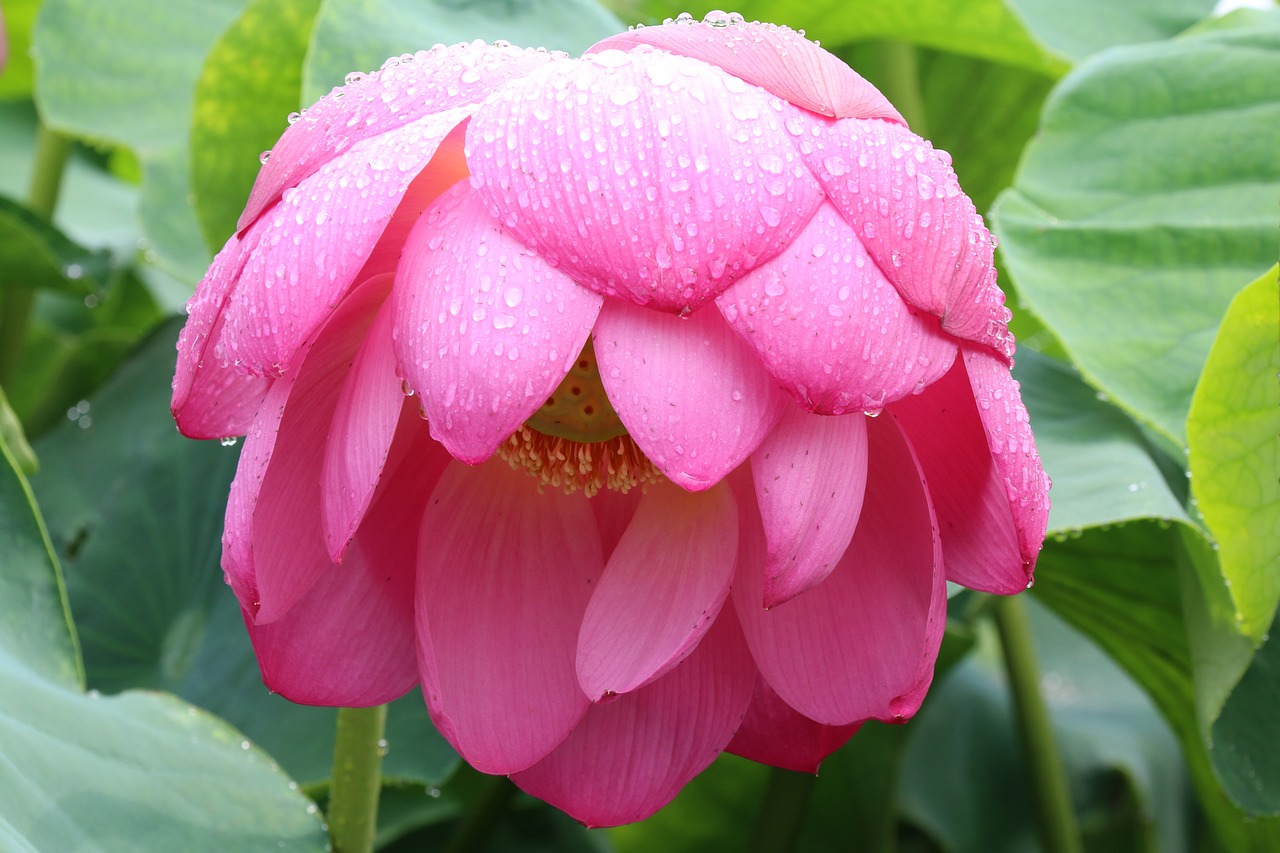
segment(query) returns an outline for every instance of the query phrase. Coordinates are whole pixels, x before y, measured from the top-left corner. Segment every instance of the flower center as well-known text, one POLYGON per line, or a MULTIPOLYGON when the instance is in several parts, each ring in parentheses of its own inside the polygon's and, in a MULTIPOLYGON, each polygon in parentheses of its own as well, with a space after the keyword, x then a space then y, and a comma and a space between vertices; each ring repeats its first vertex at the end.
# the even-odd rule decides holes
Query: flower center
POLYGON ((663 480, 663 476, 632 440, 608 399, 600 380, 592 343, 589 338, 576 363, 550 397, 496 452, 514 469, 522 469, 539 481, 539 485, 560 488, 569 494, 581 490, 590 498, 602 488, 626 493, 633 487, 663 480))

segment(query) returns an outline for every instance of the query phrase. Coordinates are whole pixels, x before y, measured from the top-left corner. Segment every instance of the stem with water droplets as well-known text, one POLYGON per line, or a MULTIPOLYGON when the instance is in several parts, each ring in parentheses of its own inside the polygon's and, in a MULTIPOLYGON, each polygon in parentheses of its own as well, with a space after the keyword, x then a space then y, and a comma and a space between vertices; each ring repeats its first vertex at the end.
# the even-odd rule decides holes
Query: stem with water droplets
POLYGON ((335 739, 334 760, 328 806, 329 835, 335 853, 367 853, 372 850, 376 831, 378 802, 381 789, 381 772, 386 714, 386 705, 367 708, 339 708, 335 739))

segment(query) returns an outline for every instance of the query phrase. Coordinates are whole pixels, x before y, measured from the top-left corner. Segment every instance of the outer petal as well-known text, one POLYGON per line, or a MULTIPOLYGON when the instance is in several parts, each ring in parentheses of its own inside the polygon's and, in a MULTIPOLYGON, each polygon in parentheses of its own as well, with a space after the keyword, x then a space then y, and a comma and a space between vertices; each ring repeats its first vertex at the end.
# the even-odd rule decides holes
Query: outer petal
POLYGON ((306 346, 298 369, 272 385, 248 433, 228 501, 223 539, 223 568, 243 607, 258 625, 280 619, 332 566, 325 548, 320 509, 320 485, 323 450, 338 398, 337 390, 387 291, 385 281, 375 280, 356 290, 331 317, 310 345, 306 346))
POLYGON ((822 115, 838 117, 878 118, 906 124, 889 100, 841 60, 790 28, 760 22, 744 23, 740 15, 711 12, 700 25, 690 20, 678 20, 662 26, 639 28, 603 40, 588 51, 592 53, 610 49, 628 50, 638 45, 648 45, 708 62, 789 102, 822 115))
POLYGON ((461 109, 424 118, 352 147, 297 186, 284 192, 281 201, 244 233, 244 242, 251 247, 235 296, 227 310, 219 355, 243 370, 259 374, 279 375, 288 368, 298 347, 324 319, 352 286, 412 184, 435 154, 442 141, 469 113, 461 109))
POLYGON ((735 734, 726 751, 757 762, 805 773, 817 773, 822 761, 849 740, 861 725, 826 726, 808 719, 782 701, 764 679, 758 679, 752 700, 742 724, 735 734))
POLYGON ((267 378, 242 374, 214 356, 224 327, 222 317, 229 296, 247 257, 247 247, 234 235, 218 254, 187 305, 188 319, 178 338, 177 346, 178 354, 173 385, 171 409, 180 431, 190 438, 216 438, 241 435, 247 431, 271 381, 267 378))
POLYGON ((829 414, 880 410, 884 405, 926 386, 944 374, 956 356, 955 341, 939 330, 937 319, 915 312, 903 300, 848 225, 830 204, 823 204, 803 233, 781 254, 726 290, 716 303, 732 328, 753 348, 772 373, 808 410, 829 414))
POLYGON ((652 50, 609 51, 541 69, 495 93, 477 112, 467 133, 467 156, 474 186, 494 216, 551 263, 599 293, 672 311, 697 309, 745 271, 780 251, 804 225, 822 199, 816 182, 803 165, 782 124, 783 102, 705 63, 652 50))
POLYGON ((772 608, 815 586, 828 576, 849 545, 861 513, 867 478, 866 418, 858 414, 836 417, 818 416, 791 409, 751 458, 751 469, 767 547, 764 569, 764 607, 772 608))
POLYGON ((546 400, 576 361, 603 301, 602 297, 581 287, 547 264, 488 215, 465 184, 460 184, 441 197, 421 218, 406 242, 395 289, 396 353, 408 381, 418 390, 434 436, 458 458, 469 463, 482 462, 546 400))
MULTIPOLYGON (((418 674, 413 611, 414 562, 418 543, 403 531, 417 528, 424 506, 442 471, 435 454, 423 452, 408 457, 383 486, 366 523, 361 527, 342 566, 328 571, 282 618, 267 625, 256 625, 246 613, 246 621, 266 686, 295 702, 318 705, 365 706, 385 703, 405 693, 418 682, 418 674)), ((433 446, 420 419, 415 417, 420 448, 433 446)))
POLYGON ((680 318, 609 299, 601 313, 594 331, 594 347, 606 393, 634 441, 669 479, 688 490, 703 490, 718 482, 754 451, 787 407, 788 400, 745 345, 733 335, 714 311, 704 311, 680 318))
POLYGON ((243 231, 285 190, 296 185, 361 141, 390 132, 422 117, 479 102, 502 83, 558 58, 556 54, 476 41, 389 59, 377 73, 348 75, 348 85, 336 88, 307 110, 285 131, 260 172, 238 226, 243 231))
POLYGON ((538 764, 511 777, 525 791, 556 806, 588 826, 612 826, 646 818, 667 803, 683 786, 712 762, 728 743, 741 722, 757 676, 731 608, 726 608, 693 653, 671 672, 650 685, 607 704, 593 705, 564 743, 538 764))
POLYGON ((891 410, 914 444, 933 499, 941 531, 948 579, 974 589, 1001 594, 1015 593, 1028 587, 1047 526, 1049 481, 1041 466, 1017 384, 1002 361, 981 350, 965 348, 964 356, 944 379, 918 397, 904 399, 891 410))
POLYGON ((961 192, 948 155, 901 126, 878 121, 848 120, 813 123, 818 135, 801 138, 799 147, 833 203, 854 228, 876 262, 910 304, 940 317, 942 328, 953 335, 981 343, 1010 359, 1014 343, 1006 325, 1010 316, 992 264, 994 242, 970 200, 961 192))
POLYGON ((603 568, 600 546, 587 499, 551 491, 539 495, 536 482, 497 459, 476 470, 454 463, 445 472, 426 509, 420 542, 416 609, 423 682, 436 725, 470 764, 486 773, 508 774, 525 769, 556 747, 580 719, 589 702, 576 681, 574 658, 578 631, 591 589, 603 568))
POLYGON ((819 586, 767 612, 759 605, 762 597, 759 521, 749 519, 741 535, 739 570, 733 587, 733 599, 759 671, 784 702, 805 716, 825 725, 843 725, 873 718, 894 721, 913 714, 929 682, 945 622, 945 588, 938 537, 927 494, 909 446, 889 417, 869 424, 868 499, 851 545, 834 571, 819 586))
POLYGON ((692 651, 717 615, 728 594, 736 560, 739 515, 729 486, 723 483, 704 493, 689 494, 667 483, 649 489, 608 562, 584 615, 578 643, 577 672, 583 691, 594 701, 633 691, 669 671, 692 651))

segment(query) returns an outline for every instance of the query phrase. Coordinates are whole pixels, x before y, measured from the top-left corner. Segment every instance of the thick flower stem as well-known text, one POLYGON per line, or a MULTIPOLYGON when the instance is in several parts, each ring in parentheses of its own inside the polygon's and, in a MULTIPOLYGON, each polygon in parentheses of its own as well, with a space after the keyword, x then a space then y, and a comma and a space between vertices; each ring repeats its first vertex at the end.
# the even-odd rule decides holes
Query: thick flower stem
POLYGON ((913 132, 920 136, 928 136, 925 105, 920 84, 916 47, 910 43, 898 41, 889 41, 882 44, 881 62, 883 71, 884 93, 897 108, 913 132))
MULTIPOLYGON (((31 211, 46 219, 51 219, 57 203, 65 167, 71 148, 71 140, 41 123, 38 128, 32 176, 27 195, 27 205, 31 211)), ((0 386, 7 386, 17 371, 25 345, 28 321, 34 303, 35 291, 24 283, 8 280, 0 293, 0 386)))
POLYGON ((386 712, 386 705, 367 708, 339 708, 337 723, 334 760, 328 807, 328 826, 333 849, 337 853, 367 853, 373 849, 381 781, 381 769, 386 712))
MULTIPOLYGON (((519 790, 509 779, 503 776, 484 777, 484 788, 476 796, 467 812, 462 815, 458 825, 450 837, 445 853, 469 853, 486 849, 493 833, 500 824, 502 816, 510 806, 519 790)), ((471 771, 476 776, 482 775, 471 771)))
POLYGON ((785 853, 796 848, 799 836, 817 780, 816 775, 775 768, 771 773, 749 847, 753 853, 785 853))
POLYGON ((1053 733, 1046 704, 1041 691, 1029 617, 1021 596, 1009 596, 996 599, 993 610, 1016 712, 1016 722, 1021 743, 1032 777, 1032 792, 1043 848, 1050 853, 1080 853, 1083 849, 1062 761, 1053 733))

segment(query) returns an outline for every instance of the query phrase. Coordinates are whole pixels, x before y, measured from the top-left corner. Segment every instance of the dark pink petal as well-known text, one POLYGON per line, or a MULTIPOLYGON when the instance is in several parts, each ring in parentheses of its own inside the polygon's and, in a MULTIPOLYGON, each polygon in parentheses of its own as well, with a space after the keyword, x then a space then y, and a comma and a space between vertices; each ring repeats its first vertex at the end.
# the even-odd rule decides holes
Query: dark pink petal
POLYGON ((817 773, 822 761, 849 740, 861 725, 828 726, 817 723, 801 715, 781 700, 764 679, 758 679, 752 700, 742 724, 725 751, 757 762, 805 773, 817 773))
POLYGON ((735 500, 727 484, 723 483, 703 493, 691 494, 667 483, 650 487, 608 562, 584 615, 578 643, 577 672, 582 689, 592 701, 633 691, 671 670, 693 650, 717 615, 728 594, 735 567, 739 521, 735 500))
POLYGON ((650 49, 628 53, 609 51, 549 66, 501 89, 478 110, 467 132, 467 156, 474 186, 495 218, 551 263, 582 284, 603 294, 675 312, 698 308, 744 272, 780 251, 806 223, 823 197, 782 126, 783 104, 763 91, 702 62, 650 49))
POLYGON ((732 609, 726 607, 692 654, 668 674, 649 685, 609 703, 593 705, 575 729, 555 751, 529 769, 513 775, 512 780, 525 791, 556 806, 589 827, 618 825, 646 818, 667 803, 690 780, 709 765, 727 745, 742 720, 757 676, 732 609))
POLYGON ((863 242, 871 256, 910 304, 941 318, 942 329, 955 336, 978 342, 1010 359, 1014 342, 1007 329, 1009 314, 992 265, 993 240, 969 198, 961 191, 948 155, 900 125, 847 118, 836 122, 814 122, 818 135, 803 137, 798 144, 809 166, 819 178, 827 194, 863 242))
POLYGON ((609 398, 633 440, 669 479, 692 492, 713 486, 754 451, 790 403, 750 350, 731 332, 714 310, 704 310, 683 318, 635 306, 610 299, 600 313, 593 336, 602 381, 609 398))
POLYGON ((841 60, 790 28, 759 22, 743 23, 738 16, 710 13, 703 23, 675 22, 662 26, 639 28, 605 39, 590 49, 592 53, 610 49, 630 50, 638 45, 648 45, 710 63, 803 108, 826 116, 886 119, 905 124, 898 112, 881 93, 841 60))
POLYGON ((875 718, 893 722, 913 714, 929 682, 945 622, 945 584, 938 537, 927 494, 910 448, 889 416, 868 424, 868 497, 851 544, 838 565, 822 583, 770 611, 762 607, 763 546, 759 521, 742 512, 747 520, 740 535, 739 569, 733 586, 733 600, 760 673, 786 704, 817 723, 839 726, 875 718))
POLYGON ((218 254, 187 305, 188 319, 178 338, 177 347, 178 353, 173 386, 171 409, 180 432, 191 438, 217 438, 241 435, 246 433, 271 379, 244 374, 218 359, 215 353, 223 328, 223 315, 227 301, 247 257, 247 249, 237 236, 232 236, 218 254))
POLYGON ((634 516, 642 496, 640 489, 635 488, 624 494, 608 489, 601 490, 589 502, 596 517, 606 564, 634 516))
POLYGON ((397 355, 407 381, 419 392, 434 436, 458 458, 471 464, 485 460, 545 401, 575 363, 604 300, 551 267, 491 218, 465 184, 458 184, 425 212, 406 240, 394 294, 397 355))
MULTIPOLYGON (((405 531, 417 530, 425 504, 442 470, 430 453, 410 454, 381 487, 371 512, 349 547, 342 566, 329 569, 283 617, 267 625, 257 625, 247 613, 246 621, 266 686, 294 702, 316 705, 367 706, 387 702, 409 691, 418 681, 413 605, 417 541, 405 531)), ((430 447, 425 424, 415 416, 419 442, 430 447)))
POLYGON ((827 577, 848 547, 861 513, 867 477, 866 418, 859 413, 846 416, 816 416, 792 407, 751 457, 751 469, 767 547, 764 569, 763 605, 770 609, 813 587, 827 577))
POLYGON ((956 343, 938 328, 938 321, 909 307, 831 204, 822 205, 802 234, 782 253, 730 287, 717 299, 717 305, 733 330, 746 341, 773 374, 805 408, 825 415, 876 410, 931 383, 946 372, 956 355, 956 343))
POLYGON ((1018 387, 1003 361, 978 348, 964 348, 964 356, 946 377, 919 396, 902 400, 891 409, 916 451, 933 499, 941 533, 948 579, 968 587, 998 594, 1018 593, 1029 585, 1047 525, 1049 481, 1040 463, 1018 387))
POLYGON ((480 102, 494 89, 510 79, 556 59, 555 54, 500 45, 476 43, 441 46, 406 57, 389 59, 380 71, 368 75, 352 74, 346 86, 336 88, 309 108, 284 132, 259 175, 237 228, 244 230, 287 189, 295 186, 361 141, 393 131, 425 116, 480 102))
POLYGON ((447 135, 469 115, 462 109, 424 118, 355 145, 283 195, 242 237, 249 253, 234 297, 227 309, 218 356, 245 371, 263 375, 279 375, 290 367, 295 352, 346 294, 365 265, 411 185, 428 164, 447 135))
POLYGON ((535 480, 496 459, 476 469, 452 462, 428 503, 420 539, 416 609, 423 683, 436 724, 465 759, 482 772, 506 774, 525 769, 556 747, 579 721, 589 702, 578 685, 574 664, 578 630, 591 591, 602 569, 601 547, 587 499, 553 490, 540 494, 535 480))
POLYGON ((337 391, 387 292, 386 281, 375 279, 354 291, 302 351, 299 367, 272 385, 249 430, 228 501, 223 539, 223 568, 243 607, 256 624, 266 624, 281 618, 328 571, 336 571, 328 556, 321 518, 320 480, 326 442, 338 399, 337 391))

